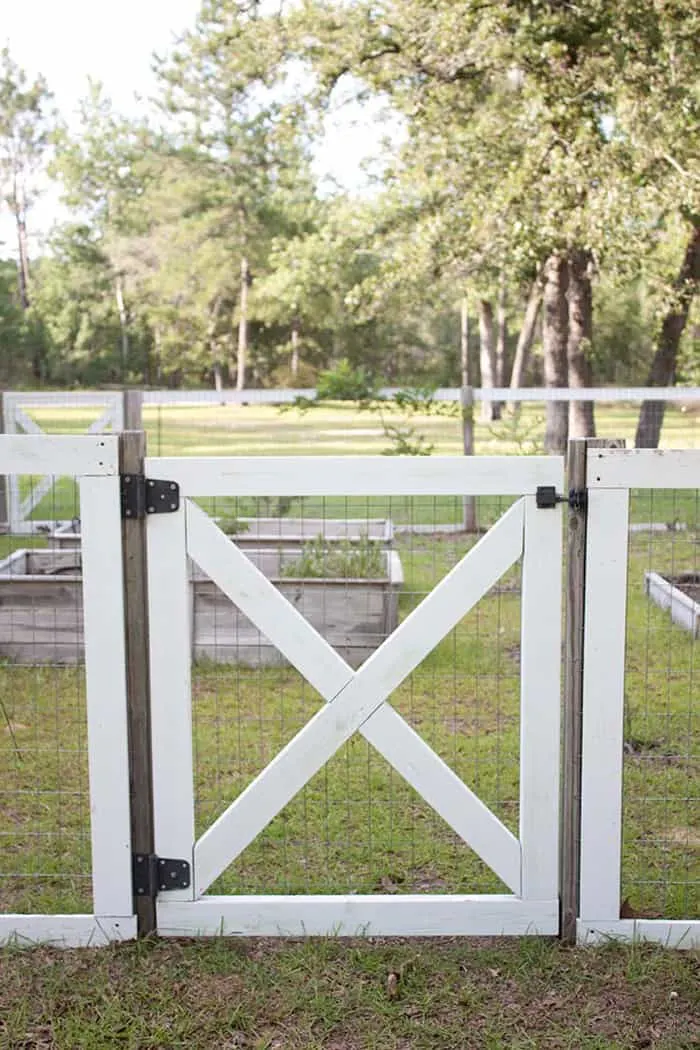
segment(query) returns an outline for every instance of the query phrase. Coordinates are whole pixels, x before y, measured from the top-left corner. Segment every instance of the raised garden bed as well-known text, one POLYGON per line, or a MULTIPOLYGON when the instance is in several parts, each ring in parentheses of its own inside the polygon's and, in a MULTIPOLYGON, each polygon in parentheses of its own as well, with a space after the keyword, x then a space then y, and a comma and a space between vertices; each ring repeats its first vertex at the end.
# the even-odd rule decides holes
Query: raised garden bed
POLYGON ((646 572, 645 577, 645 589, 650 599, 662 608, 670 611, 673 622, 691 632, 694 638, 700 638, 700 572, 689 572, 670 577, 666 577, 654 572, 646 572))
MULTIPOLYGON (((321 536, 327 542, 345 541, 359 542, 364 538, 382 545, 391 545, 394 534, 392 521, 384 519, 333 519, 311 518, 241 518, 228 522, 224 519, 219 520, 220 526, 235 539, 237 545, 243 548, 256 548, 300 545, 321 536)), ((80 523, 78 519, 65 523, 49 534, 49 546, 56 548, 74 548, 80 545, 80 523)))
MULTIPOLYGON (((28 664, 50 663, 75 664, 83 660, 83 630, 81 561, 80 549, 19 550, 0 563, 0 657, 28 664)), ((330 578, 326 576, 304 577, 294 575, 296 566, 302 565, 299 548, 268 548, 246 550, 247 555, 347 661, 357 667, 384 639, 398 623, 398 597, 403 580, 400 560, 397 551, 382 549, 376 552, 381 573, 373 577, 330 578)), ((283 665, 285 659, 230 601, 214 583, 191 564, 191 599, 194 658, 252 666, 283 665)))

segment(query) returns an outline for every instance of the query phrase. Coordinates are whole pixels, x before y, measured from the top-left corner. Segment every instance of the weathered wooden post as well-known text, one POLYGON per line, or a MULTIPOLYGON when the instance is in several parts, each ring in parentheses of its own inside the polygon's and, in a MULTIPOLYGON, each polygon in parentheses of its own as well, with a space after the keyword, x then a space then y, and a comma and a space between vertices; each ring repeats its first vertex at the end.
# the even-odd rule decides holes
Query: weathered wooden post
POLYGON ((589 448, 618 448, 626 445, 622 439, 575 439, 568 442, 567 472, 569 492, 566 593, 565 675, 562 720, 562 774, 560 820, 560 937, 565 943, 575 944, 579 903, 580 869, 581 760, 583 681, 583 657, 585 600, 586 528, 586 486, 587 452, 589 448))
POLYGON ((143 429, 142 414, 143 392, 140 390, 131 389, 122 391, 123 407, 123 431, 140 431, 143 429))
MULTIPOLYGON (((147 518, 137 512, 126 516, 125 501, 131 478, 143 478, 146 441, 144 431, 125 431, 119 436, 120 470, 122 481, 122 547, 125 599, 125 633, 130 774, 130 803, 133 861, 149 867, 154 851, 151 733, 146 531, 147 518)), ((139 937, 154 932, 156 928, 155 896, 145 890, 141 895, 135 889, 134 900, 139 937)), ((126 413, 135 409, 135 401, 129 397, 137 391, 127 391, 125 395, 125 419, 134 418, 126 413)))

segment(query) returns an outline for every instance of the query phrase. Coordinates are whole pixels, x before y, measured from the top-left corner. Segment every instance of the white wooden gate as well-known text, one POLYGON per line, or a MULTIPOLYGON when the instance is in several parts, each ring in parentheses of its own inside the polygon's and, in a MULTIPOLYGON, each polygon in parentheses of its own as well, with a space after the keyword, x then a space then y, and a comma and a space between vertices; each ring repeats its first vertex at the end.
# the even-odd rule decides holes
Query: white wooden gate
POLYGON ((589 451, 587 465, 588 504, 585 605, 581 817, 581 873, 578 939, 587 943, 611 939, 656 941, 670 947, 700 947, 700 920, 677 920, 620 918, 622 830, 623 728, 625 679, 629 502, 631 489, 700 489, 700 451, 597 449, 589 451))
POLYGON ((178 511, 149 519, 148 544, 155 848, 158 857, 187 859, 192 865, 192 887, 162 891, 157 898, 158 931, 165 935, 218 934, 296 935, 337 933, 345 935, 556 934, 559 924, 558 877, 559 713, 560 696, 562 523, 560 509, 537 509, 535 497, 537 486, 563 487, 563 460, 549 457, 459 458, 323 458, 147 459, 147 477, 178 482, 183 498, 178 511), (216 496, 459 496, 465 494, 520 497, 357 671, 353 670, 191 499, 216 496), (360 732, 504 882, 511 894, 207 896, 209 886, 355 732, 360 732), (195 839, 190 645, 191 611, 188 589, 188 555, 328 701, 200 837, 195 839), (392 692, 516 561, 522 557, 520 828, 516 837, 388 703, 392 692))
MULTIPOLYGON (((121 392, 97 392, 44 393, 4 392, 3 399, 4 428, 7 434, 43 435, 42 427, 26 412, 27 408, 50 405, 66 407, 98 407, 102 410, 99 416, 87 429, 87 434, 100 434, 110 431, 115 434, 123 430, 123 396, 121 392)), ((10 532, 17 535, 33 533, 38 527, 52 525, 57 523, 32 519, 32 513, 54 486, 57 477, 50 475, 42 475, 23 499, 21 495, 18 476, 11 476, 8 480, 8 519, 10 532)))

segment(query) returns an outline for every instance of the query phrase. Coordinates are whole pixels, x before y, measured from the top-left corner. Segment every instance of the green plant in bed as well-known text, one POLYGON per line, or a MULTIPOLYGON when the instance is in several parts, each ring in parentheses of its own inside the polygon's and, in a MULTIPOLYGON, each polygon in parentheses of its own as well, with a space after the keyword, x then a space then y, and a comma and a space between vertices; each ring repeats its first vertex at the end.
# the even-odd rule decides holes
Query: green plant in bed
POLYGON ((283 577, 306 578, 380 578, 386 575, 385 559, 379 545, 371 541, 367 535, 362 535, 358 541, 346 540, 330 543, 320 534, 316 538, 303 545, 299 557, 282 564, 280 573, 283 577))

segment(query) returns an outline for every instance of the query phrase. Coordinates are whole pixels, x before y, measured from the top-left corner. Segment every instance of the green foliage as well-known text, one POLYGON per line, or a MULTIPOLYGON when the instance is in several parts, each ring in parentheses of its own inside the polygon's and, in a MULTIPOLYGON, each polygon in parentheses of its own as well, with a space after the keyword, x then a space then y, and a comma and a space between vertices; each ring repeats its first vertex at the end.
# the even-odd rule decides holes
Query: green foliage
POLYGON ((318 400, 363 402, 371 399, 376 389, 376 385, 366 370, 362 366, 353 368, 348 359, 344 358, 332 369, 326 370, 319 375, 317 385, 317 396, 318 400))
POLYGON ((281 575, 286 578, 318 578, 365 579, 382 578, 387 574, 384 553, 379 544, 370 540, 364 533, 358 541, 343 540, 338 542, 329 542, 321 535, 303 545, 300 556, 290 561, 284 561, 281 567, 281 575))

